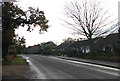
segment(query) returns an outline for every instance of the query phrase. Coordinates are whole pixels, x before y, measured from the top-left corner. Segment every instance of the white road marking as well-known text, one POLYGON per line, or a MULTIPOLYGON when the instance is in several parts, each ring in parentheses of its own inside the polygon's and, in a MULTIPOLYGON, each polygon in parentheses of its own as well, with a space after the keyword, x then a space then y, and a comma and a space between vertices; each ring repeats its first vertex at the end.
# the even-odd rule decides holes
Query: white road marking
POLYGON ((55 57, 49 57, 51 58, 65 61, 73 63, 81 64, 86 65, 97 67, 110 70, 116 71, 117 72, 112 72, 104 70, 95 70, 97 71, 109 74, 117 76, 120 76, 118 74, 120 71, 119 69, 110 67, 104 66, 93 64, 81 62, 69 60, 59 58, 55 57))
POLYGON ((37 73, 36 76, 37 74, 36 78, 39 79, 46 79, 45 75, 32 63, 29 59, 30 57, 23 56, 23 58, 25 58, 29 64, 31 69, 35 71, 37 73))
POLYGON ((31 69, 36 71, 37 75, 37 78, 40 79, 46 79, 42 72, 30 61, 29 62, 31 66, 31 69))

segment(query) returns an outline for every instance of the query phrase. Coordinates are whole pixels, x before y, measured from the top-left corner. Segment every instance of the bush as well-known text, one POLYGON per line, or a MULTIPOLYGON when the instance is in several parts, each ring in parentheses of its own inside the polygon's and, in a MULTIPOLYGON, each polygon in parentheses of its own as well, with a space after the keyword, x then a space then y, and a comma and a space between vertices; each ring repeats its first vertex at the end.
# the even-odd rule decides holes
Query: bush
POLYGON ((6 55, 5 58, 7 61, 11 61, 17 56, 14 54, 10 54, 12 55, 6 55))

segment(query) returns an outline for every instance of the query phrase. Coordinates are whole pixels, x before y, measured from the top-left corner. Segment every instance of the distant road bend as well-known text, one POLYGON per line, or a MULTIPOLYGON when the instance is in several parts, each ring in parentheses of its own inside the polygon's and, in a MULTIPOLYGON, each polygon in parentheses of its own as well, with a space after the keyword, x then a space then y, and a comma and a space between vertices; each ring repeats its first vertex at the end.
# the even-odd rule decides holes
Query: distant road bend
POLYGON ((33 70, 36 71, 36 78, 39 79, 118 79, 119 75, 119 73, 118 69, 106 67, 92 66, 91 64, 87 64, 75 61, 73 61, 62 59, 56 57, 50 56, 34 55, 24 55, 28 60, 33 70))

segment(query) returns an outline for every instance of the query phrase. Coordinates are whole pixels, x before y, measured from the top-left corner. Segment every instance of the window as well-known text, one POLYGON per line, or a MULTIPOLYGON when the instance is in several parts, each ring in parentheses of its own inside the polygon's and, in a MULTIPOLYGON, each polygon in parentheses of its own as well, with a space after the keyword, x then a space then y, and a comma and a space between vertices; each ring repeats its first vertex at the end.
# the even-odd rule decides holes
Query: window
POLYGON ((90 47, 88 46, 86 46, 86 53, 89 53, 90 51, 90 47))

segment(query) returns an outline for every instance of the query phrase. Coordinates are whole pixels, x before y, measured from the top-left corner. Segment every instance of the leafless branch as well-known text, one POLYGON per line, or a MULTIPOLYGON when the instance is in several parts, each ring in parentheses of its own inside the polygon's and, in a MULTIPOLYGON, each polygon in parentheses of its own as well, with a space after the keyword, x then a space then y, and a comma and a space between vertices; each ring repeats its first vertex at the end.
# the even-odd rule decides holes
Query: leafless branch
POLYGON ((69 28, 73 30, 73 33, 71 34, 76 34, 86 36, 86 38, 91 39, 94 37, 101 36, 111 31, 110 29, 109 31, 109 27, 107 30, 107 25, 108 26, 115 20, 108 22, 108 21, 110 17, 110 16, 107 15, 108 11, 104 11, 104 8, 101 7, 101 2, 98 2, 94 0, 83 0, 85 1, 81 2, 74 1, 69 4, 65 5, 65 14, 69 17, 67 18, 71 18, 69 19, 73 21, 63 21, 66 23, 71 27, 69 28), (104 30, 105 28, 106 30, 104 30))

